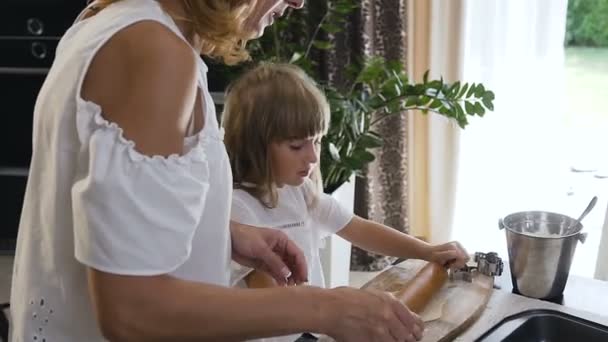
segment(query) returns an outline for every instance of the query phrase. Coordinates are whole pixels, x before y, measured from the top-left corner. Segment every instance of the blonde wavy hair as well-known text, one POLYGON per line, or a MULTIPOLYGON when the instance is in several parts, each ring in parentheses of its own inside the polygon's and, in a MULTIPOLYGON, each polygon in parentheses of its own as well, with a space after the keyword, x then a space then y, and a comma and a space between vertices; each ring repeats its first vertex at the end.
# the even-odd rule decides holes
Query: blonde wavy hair
MULTIPOLYGON (((246 72, 229 86, 226 93, 222 122, 225 129, 224 142, 226 146, 233 172, 234 187, 245 190, 260 201, 265 207, 276 208, 278 198, 271 165, 270 152, 270 144, 296 139, 303 139, 326 134, 329 125, 330 115, 329 105, 326 98, 309 76, 299 68, 290 64, 281 64, 263 63, 246 72)), ((318 164, 311 177, 315 185, 315 193, 321 189, 321 176, 318 164)), ((315 194, 311 194, 309 205, 315 202, 315 194)))
MULTIPOLYGON (((245 19, 257 0, 175 0, 183 3, 187 13, 187 18, 173 15, 174 20, 180 20, 188 23, 190 29, 201 39, 202 47, 202 54, 222 60, 226 64, 232 65, 250 58, 246 48, 246 42, 251 39, 251 33, 244 31, 243 24, 245 19)), ((96 10, 100 10, 111 4, 123 0, 95 0, 88 6, 93 6, 96 10)))

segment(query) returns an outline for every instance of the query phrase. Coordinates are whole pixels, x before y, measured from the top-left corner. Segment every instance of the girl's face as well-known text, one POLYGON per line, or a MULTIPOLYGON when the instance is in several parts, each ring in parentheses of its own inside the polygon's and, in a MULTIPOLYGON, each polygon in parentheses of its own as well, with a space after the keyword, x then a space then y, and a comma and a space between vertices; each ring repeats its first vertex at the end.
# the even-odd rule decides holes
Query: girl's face
POLYGON ((302 184, 309 175, 319 160, 320 144, 321 136, 311 137, 312 138, 289 140, 278 142, 270 143, 270 153, 271 165, 275 179, 274 181, 278 187, 285 185, 297 186, 302 184))
POLYGON ((252 34, 252 38, 258 38, 262 36, 266 27, 272 25, 276 19, 282 16, 288 7, 299 9, 303 7, 304 0, 257 0, 251 13, 244 22, 245 29, 252 34))

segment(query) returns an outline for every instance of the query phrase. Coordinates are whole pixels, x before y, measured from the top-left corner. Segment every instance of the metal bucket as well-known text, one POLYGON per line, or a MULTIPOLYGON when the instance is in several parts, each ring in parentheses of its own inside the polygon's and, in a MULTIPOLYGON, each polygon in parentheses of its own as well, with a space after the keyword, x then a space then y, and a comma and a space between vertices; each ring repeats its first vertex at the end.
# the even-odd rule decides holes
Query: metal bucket
POLYGON ((561 296, 566 285, 573 256, 578 241, 584 243, 587 233, 580 233, 583 227, 581 223, 572 227, 577 220, 565 215, 541 211, 525 211, 511 214, 499 220, 499 228, 506 230, 506 235, 511 276, 514 290, 525 296, 541 299, 552 299, 561 296))

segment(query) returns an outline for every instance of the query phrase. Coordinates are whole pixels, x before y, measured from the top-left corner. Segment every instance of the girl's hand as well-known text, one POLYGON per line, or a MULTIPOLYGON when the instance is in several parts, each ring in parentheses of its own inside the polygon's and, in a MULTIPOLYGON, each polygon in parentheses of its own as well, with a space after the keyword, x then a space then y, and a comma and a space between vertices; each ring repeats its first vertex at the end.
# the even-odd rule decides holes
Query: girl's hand
POLYGON ((438 263, 446 267, 449 267, 455 269, 463 268, 470 259, 469 255, 459 242, 453 241, 448 243, 437 245, 430 246, 429 256, 427 261, 434 262, 438 263))

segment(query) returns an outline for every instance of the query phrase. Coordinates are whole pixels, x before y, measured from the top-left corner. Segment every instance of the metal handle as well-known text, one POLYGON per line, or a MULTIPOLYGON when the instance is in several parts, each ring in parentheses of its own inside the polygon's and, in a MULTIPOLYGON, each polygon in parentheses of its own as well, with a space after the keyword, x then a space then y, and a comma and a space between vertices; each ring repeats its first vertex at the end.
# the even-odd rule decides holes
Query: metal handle
POLYGON ((587 233, 585 232, 581 233, 579 233, 578 238, 581 243, 584 243, 585 242, 587 237, 587 233))
POLYGON ((505 228, 503 220, 501 217, 498 222, 499 230, 505 229, 506 227, 505 228))

